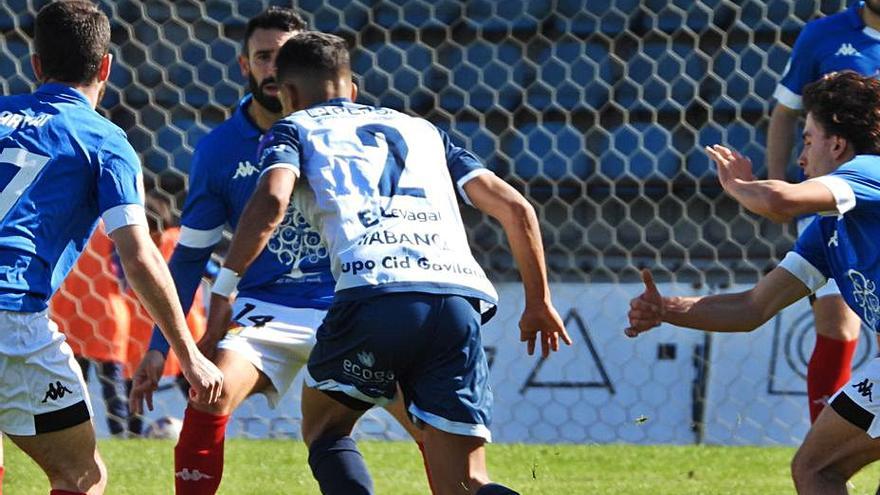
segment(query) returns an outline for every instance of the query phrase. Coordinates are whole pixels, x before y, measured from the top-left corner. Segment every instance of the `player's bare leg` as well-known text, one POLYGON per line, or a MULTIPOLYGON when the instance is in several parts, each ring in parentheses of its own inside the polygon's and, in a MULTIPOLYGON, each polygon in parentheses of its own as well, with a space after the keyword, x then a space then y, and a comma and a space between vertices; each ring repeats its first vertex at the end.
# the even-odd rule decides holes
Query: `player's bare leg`
POLYGON ((815 421, 828 399, 833 394, 850 379, 852 357, 856 347, 861 327, 861 322, 858 316, 850 310, 839 294, 830 294, 817 298, 812 305, 817 335, 817 342, 808 365, 807 382, 811 421, 815 421))
POLYGON ((217 366, 224 374, 224 381, 220 399, 212 404, 190 402, 184 417, 183 427, 178 443, 175 448, 175 486, 177 495, 199 495, 216 493, 222 478, 225 435, 226 425, 231 414, 250 394, 261 391, 270 384, 268 378, 249 361, 237 353, 220 349, 214 359, 217 366))
POLYGON ((97 450, 94 428, 89 420, 75 426, 58 431, 29 436, 19 436, 9 435, 10 439, 39 465, 47 475, 52 489, 96 495, 103 494, 107 480, 106 468, 97 450))
POLYGON ((863 430, 855 426, 829 407, 822 412, 798 450, 792 462, 792 474, 797 491, 801 495, 831 495, 848 493, 846 483, 855 473, 868 464, 880 458, 880 439, 873 439, 863 430))
POLYGON ((392 402, 384 407, 403 427, 416 443, 422 456, 427 481, 432 493, 435 494, 432 476, 425 453, 423 438, 423 431, 413 423, 406 409, 406 406, 402 391, 398 385, 396 397, 392 402))
POLYGON ((423 435, 427 460, 433 480, 433 486, 436 495, 441 495, 467 493, 475 493, 484 486, 490 483, 487 469, 484 444, 485 440, 481 438, 451 434, 437 429, 429 425, 425 425, 423 429, 423 435))

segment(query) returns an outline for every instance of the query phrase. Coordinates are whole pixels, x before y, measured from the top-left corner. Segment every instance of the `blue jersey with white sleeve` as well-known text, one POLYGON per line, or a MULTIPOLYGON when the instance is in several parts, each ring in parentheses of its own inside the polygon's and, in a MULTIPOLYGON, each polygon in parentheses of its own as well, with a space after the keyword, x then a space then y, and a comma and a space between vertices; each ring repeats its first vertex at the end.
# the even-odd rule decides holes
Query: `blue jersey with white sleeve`
POLYGON ((146 226, 141 168, 138 157, 121 129, 97 113, 83 93, 65 84, 47 83, 30 94, 0 97, 0 309, 21 312, 37 312, 46 309, 48 301, 74 265, 101 217, 108 233, 120 227, 135 224, 146 226))
POLYGON ((427 121, 389 109, 360 105, 340 97, 295 113, 276 123, 267 136, 260 160, 262 173, 277 167, 290 168, 311 190, 313 195, 293 193, 293 199, 319 229, 330 250, 333 273, 337 279, 336 298, 341 302, 389 292, 419 292, 471 296, 494 306, 498 295, 471 253, 459 211, 457 195, 467 201, 463 184, 480 174, 489 173, 472 154, 453 145, 447 136, 427 121))
MULTIPOLYGON (((232 116, 199 141, 191 164, 188 195, 183 208, 180 239, 169 263, 170 270, 176 283, 182 306, 188 311, 214 247, 219 243, 226 228, 234 230, 243 211, 258 182, 257 151, 262 133, 246 112, 253 98, 248 94, 240 102, 232 116)), ((328 253, 317 231, 306 222, 302 213, 291 204, 282 222, 263 251, 249 268, 238 285, 238 295, 288 307, 327 309, 332 302, 334 282, 330 269, 328 253)), ((154 329, 150 348, 167 352, 168 344, 158 329, 154 329)))
POLYGON ((810 179, 824 184, 834 195, 837 205, 836 210, 822 213, 799 237, 795 247, 783 260, 780 265, 800 279, 807 287, 814 291, 820 287, 830 278, 835 280, 845 301, 862 319, 870 328, 880 332, 880 296, 877 291, 880 274, 880 156, 868 155, 859 155, 828 175, 810 179))
POLYGON ((852 70, 863 75, 876 75, 880 69, 880 32, 865 25, 860 15, 860 9, 864 8, 864 1, 855 3, 845 11, 806 23, 793 48, 790 60, 774 93, 776 100, 787 107, 801 110, 803 89, 806 85, 819 79, 824 75, 835 71, 852 70))

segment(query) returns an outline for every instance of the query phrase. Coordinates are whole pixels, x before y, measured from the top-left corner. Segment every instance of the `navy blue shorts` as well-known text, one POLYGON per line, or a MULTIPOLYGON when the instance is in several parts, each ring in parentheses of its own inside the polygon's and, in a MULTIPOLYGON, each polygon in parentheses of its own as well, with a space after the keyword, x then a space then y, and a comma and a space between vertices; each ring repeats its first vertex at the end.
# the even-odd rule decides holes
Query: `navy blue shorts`
POLYGON ((353 301, 333 303, 317 333, 317 342, 311 353, 306 370, 306 384, 337 397, 341 393, 355 401, 343 400, 347 405, 357 408, 357 403, 364 404, 366 410, 372 405, 384 405, 394 397, 399 382, 411 416, 440 430, 456 434, 491 439, 489 428, 492 395, 488 380, 488 367, 480 336, 481 319, 478 300, 459 296, 418 293, 391 293, 353 301))

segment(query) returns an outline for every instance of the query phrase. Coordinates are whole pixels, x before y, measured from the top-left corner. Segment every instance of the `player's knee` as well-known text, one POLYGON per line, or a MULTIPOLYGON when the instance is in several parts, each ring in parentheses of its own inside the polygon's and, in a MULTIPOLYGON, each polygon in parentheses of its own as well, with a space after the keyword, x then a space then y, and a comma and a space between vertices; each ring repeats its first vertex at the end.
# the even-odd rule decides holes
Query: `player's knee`
POLYGON ((233 399, 234 395, 230 394, 226 384, 224 382, 220 397, 214 402, 209 404, 190 401, 189 406, 201 412, 219 416, 231 415, 239 404, 233 399))
POLYGON ((78 463, 74 462, 65 463, 54 470, 47 471, 47 474, 53 487, 59 486, 68 488, 92 495, 98 495, 103 494, 107 483, 108 476, 106 467, 101 458, 96 454, 93 458, 88 461, 78 463))

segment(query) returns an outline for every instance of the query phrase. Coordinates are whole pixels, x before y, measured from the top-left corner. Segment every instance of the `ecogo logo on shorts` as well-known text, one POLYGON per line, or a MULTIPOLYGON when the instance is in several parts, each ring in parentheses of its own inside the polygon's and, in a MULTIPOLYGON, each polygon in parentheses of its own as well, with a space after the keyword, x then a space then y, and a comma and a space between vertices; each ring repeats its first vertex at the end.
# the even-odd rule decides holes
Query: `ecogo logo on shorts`
POLYGON ((364 351, 357 352, 357 363, 347 358, 343 362, 343 369, 346 374, 364 382, 383 383, 388 381, 392 381, 396 378, 392 370, 373 370, 372 368, 375 364, 375 357, 372 352, 364 351))

